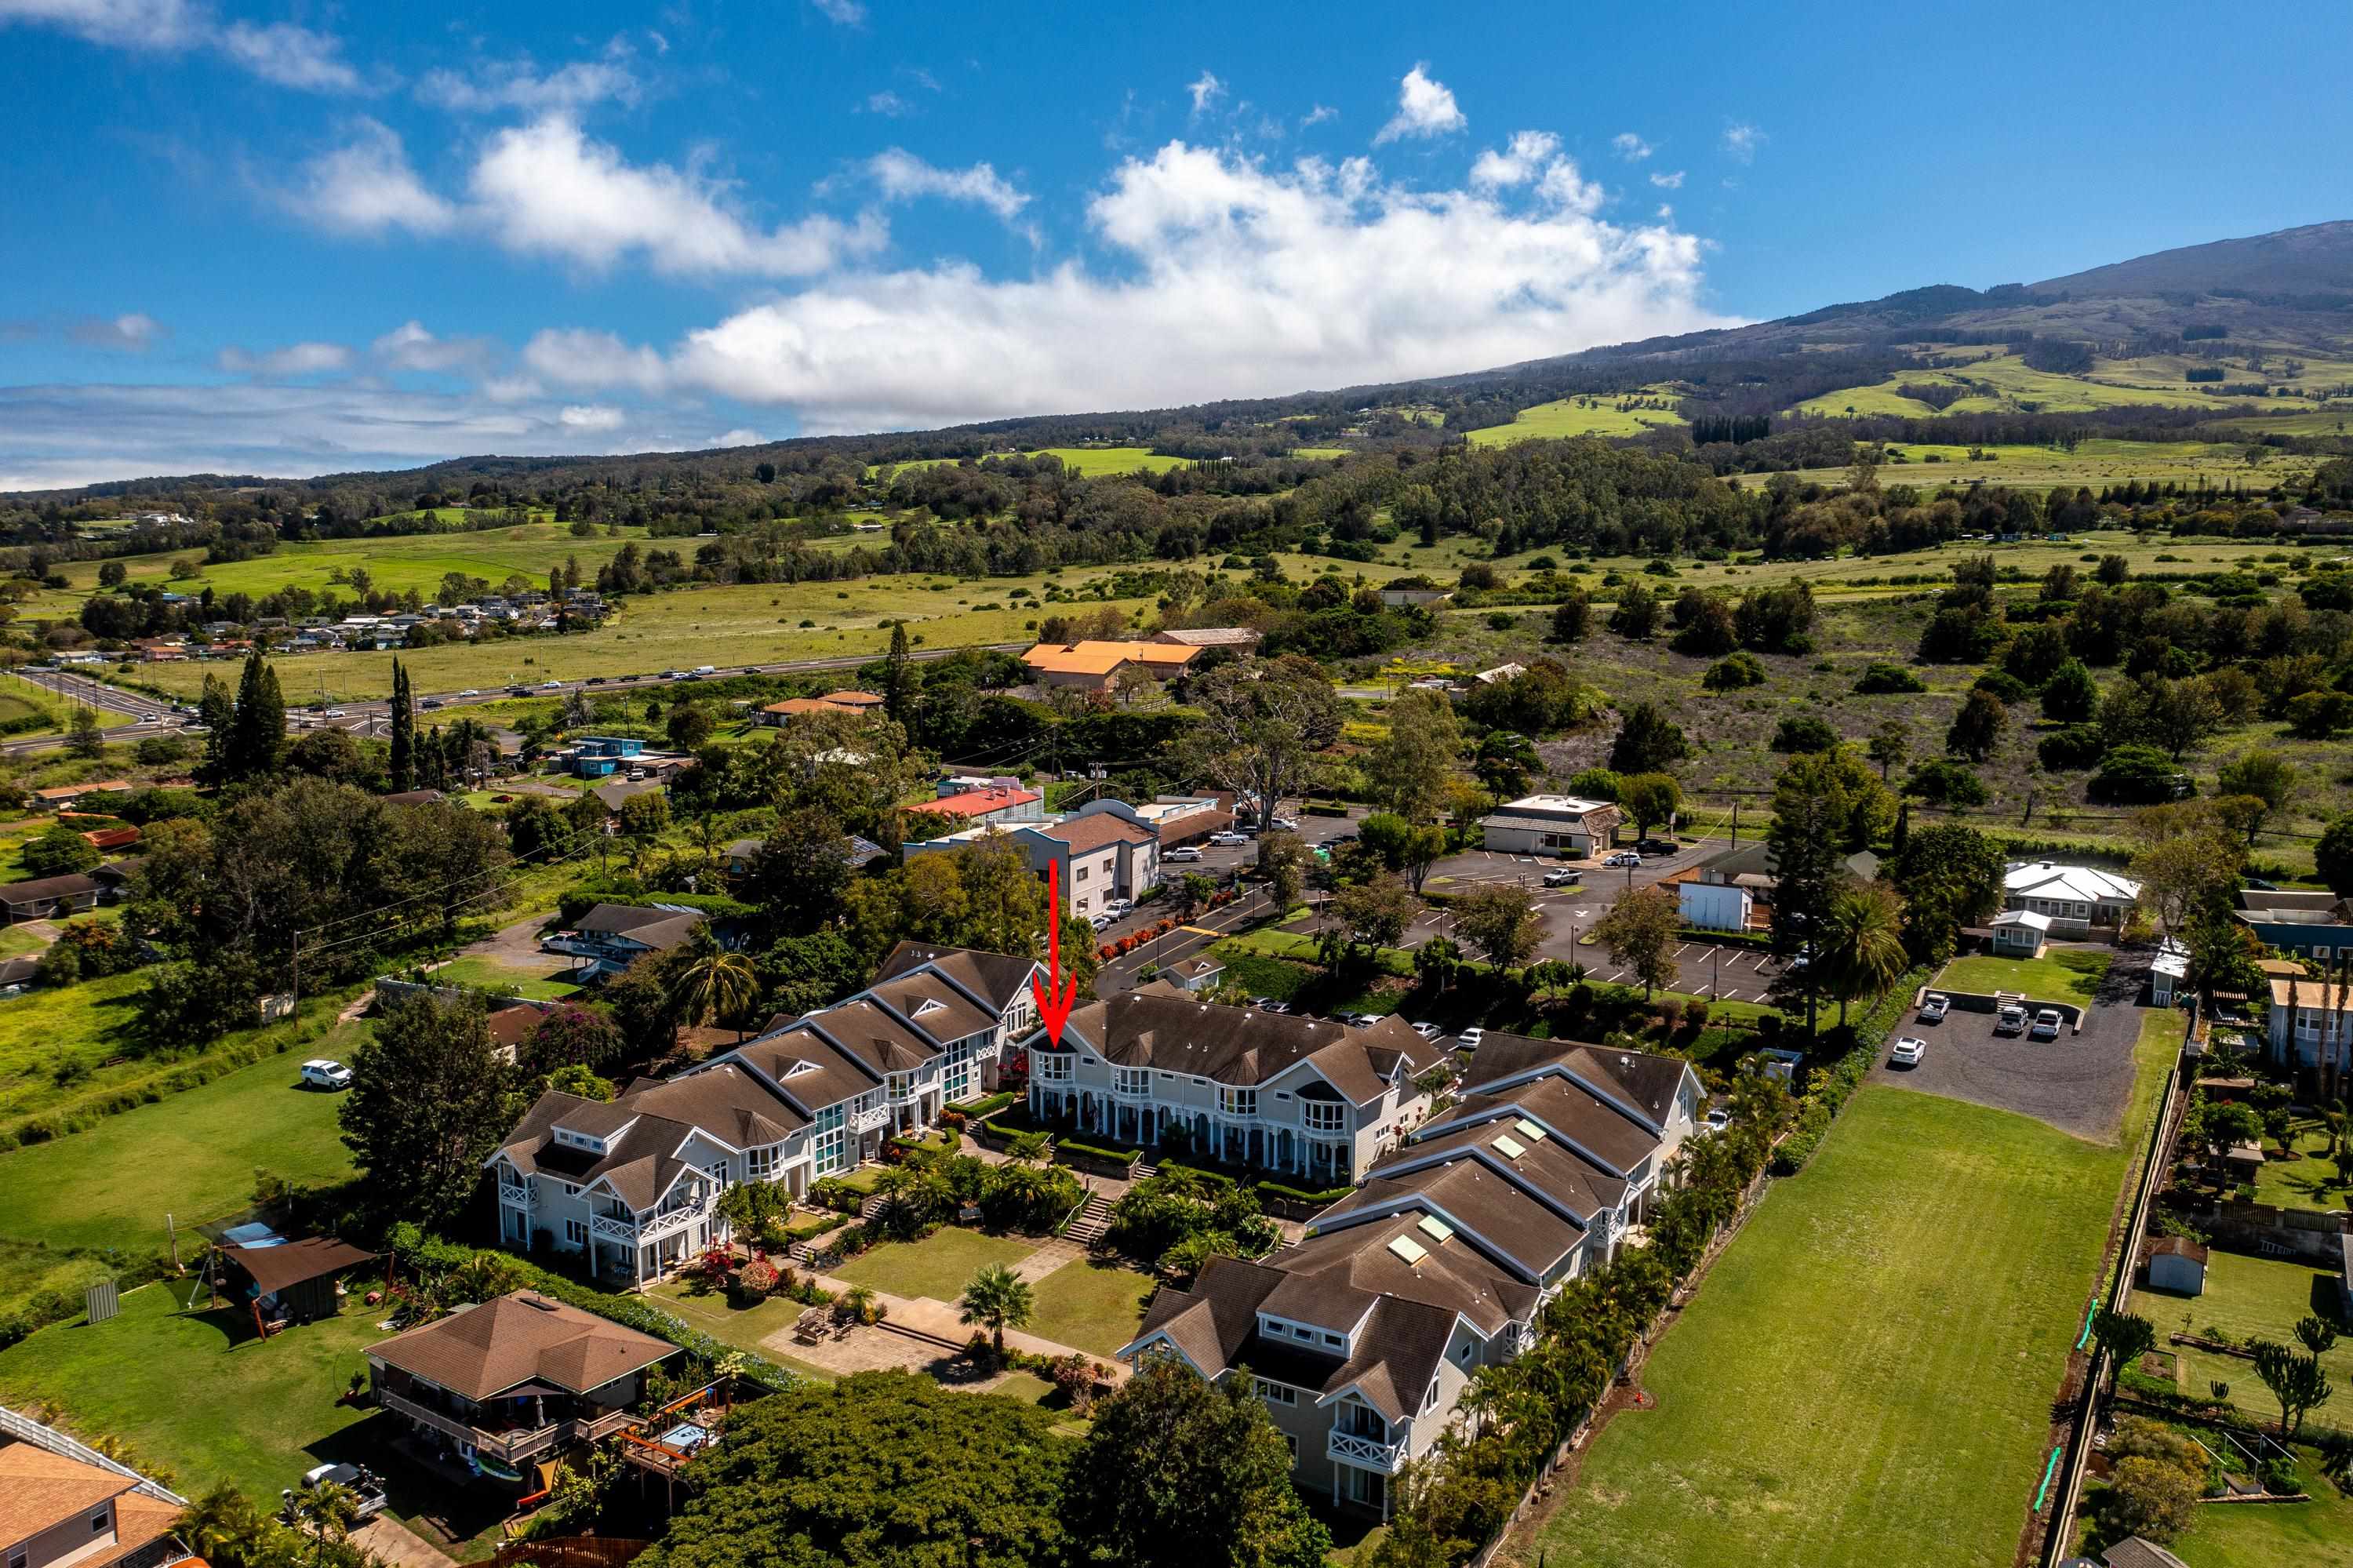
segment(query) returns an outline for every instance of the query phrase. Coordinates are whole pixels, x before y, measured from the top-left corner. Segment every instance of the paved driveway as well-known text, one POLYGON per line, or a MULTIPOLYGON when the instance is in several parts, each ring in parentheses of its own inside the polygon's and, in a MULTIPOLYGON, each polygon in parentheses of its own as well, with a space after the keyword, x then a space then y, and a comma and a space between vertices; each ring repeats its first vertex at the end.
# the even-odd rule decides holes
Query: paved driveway
POLYGON ((1993 1034, 1994 1015, 1953 1010, 1941 1025, 1924 1025, 1908 1017, 1896 1033, 1925 1038, 1929 1047, 1921 1064, 1911 1068, 1892 1067, 1884 1058, 1872 1070, 1871 1081, 1926 1091, 2034 1117, 2075 1136, 2105 1141, 2114 1139, 2120 1128, 2135 1075, 2135 1051, 2146 1010, 2135 1004, 2147 975, 2147 955, 2119 952, 2079 1032, 2047 1042, 1993 1034))

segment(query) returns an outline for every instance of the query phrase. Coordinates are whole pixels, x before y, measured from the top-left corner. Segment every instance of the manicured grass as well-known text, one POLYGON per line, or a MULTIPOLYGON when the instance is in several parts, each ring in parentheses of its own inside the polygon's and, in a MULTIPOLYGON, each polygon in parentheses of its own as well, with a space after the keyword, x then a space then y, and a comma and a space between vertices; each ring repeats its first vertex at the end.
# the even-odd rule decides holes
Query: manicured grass
POLYGON ((2044 1459, 2050 1404, 2097 1266, 2127 1157, 2010 1113, 1876 1085, 1861 1090, 1808 1171, 1774 1189, 1651 1360, 1642 1378, 1659 1407, 1619 1415, 1590 1448, 1578 1488, 1518 1561, 1633 1568, 1706 1568, 1768 1563, 1829 1568, 1918 1560, 1925 1541, 1938 1564, 1998 1568, 2010 1562, 2044 1459))
POLYGON ((2316 1451, 2304 1448, 2298 1456, 2313 1500, 2308 1503, 2199 1509, 2192 1530, 2168 1548, 2192 1568, 2353 1568, 2353 1499, 2319 1478, 2316 1451))
POLYGON ((714 1338, 818 1381, 831 1381, 832 1373, 762 1344, 769 1335, 789 1330, 806 1308, 799 1302, 776 1296, 749 1308, 737 1308, 725 1294, 717 1291, 696 1295, 681 1281, 674 1280, 649 1287, 645 1293, 647 1299, 714 1338))
MULTIPOLYGON (((0 1154, 0 1270, 8 1270, 28 1255, 6 1251, 5 1242, 119 1251, 132 1257, 162 1255, 167 1247, 166 1212, 180 1227, 183 1257, 189 1256, 193 1226, 248 1208, 258 1168, 301 1184, 343 1181, 352 1170, 335 1119, 340 1097, 295 1087, 296 1056, 277 1055, 199 1086, 106 1119, 82 1133, 0 1154)), ((0 1302, 37 1287, 0 1271, 0 1302)))
POLYGON ((1107 1359, 1133 1339, 1145 1308, 1158 1285, 1152 1277, 1130 1268, 1080 1258, 1060 1267, 1034 1286, 1035 1312, 1025 1331, 1107 1359))
POLYGON ((1472 430, 1467 439, 1476 446, 1505 446, 1520 440, 1588 435, 1609 437, 1636 436, 1655 426, 1681 426, 1687 421, 1672 407, 1675 393, 1671 388, 1650 388, 1631 398, 1611 396, 1577 397, 1521 409, 1510 425, 1472 430), (1645 404, 1665 401, 1668 407, 1620 407, 1626 403, 1645 404))
POLYGON ((1037 1248, 1037 1242, 1016 1237, 1002 1237, 958 1226, 944 1226, 921 1241, 882 1244, 833 1270, 835 1277, 900 1297, 922 1297, 954 1304, 976 1273, 989 1264, 1013 1265, 1037 1248))
POLYGON ((47 950, 48 943, 22 926, 10 926, 0 928, 0 959, 37 955, 47 950))
POLYGON ((2023 959, 1976 955, 1956 959, 1938 975, 1936 989, 1988 994, 2000 991, 2020 992, 2033 1000, 2089 1004, 2112 961, 2112 954, 2104 948, 2053 948, 2038 959, 2023 959))
MULTIPOLYGON (((2210 1255, 2204 1294, 2192 1299, 2150 1292, 2137 1298, 2161 1335, 2174 1331, 2202 1332, 2211 1324, 2241 1342, 2257 1337, 2292 1343, 2294 1325, 2304 1316, 2316 1314, 2344 1329, 2337 1315, 2335 1276, 2306 1263, 2260 1258, 2213 1250, 2210 1255)), ((2257 1377, 2252 1361, 2185 1346, 2174 1347, 2185 1361, 2189 1391, 2204 1395, 2211 1381, 2230 1383, 2232 1404, 2259 1418, 2277 1421, 2279 1407, 2257 1377)), ((2339 1391, 2353 1385, 2353 1338, 2342 1338, 2321 1362, 2339 1391)), ((2333 1404, 2316 1412, 2311 1419, 2323 1425, 2353 1425, 2333 1404)))
POLYGON ((2283 1207, 2327 1211, 2348 1206, 2348 1173, 2327 1156, 2328 1134, 2317 1122, 2300 1118, 2290 1130, 2291 1146, 2301 1157, 2292 1161, 2272 1157, 2261 1170, 2256 1182, 2258 1202, 2283 1207))
POLYGON ((436 983, 471 987, 498 994, 511 994, 529 1000, 554 1001, 575 995, 579 987, 522 970, 509 969, 480 956, 458 959, 431 972, 436 983))

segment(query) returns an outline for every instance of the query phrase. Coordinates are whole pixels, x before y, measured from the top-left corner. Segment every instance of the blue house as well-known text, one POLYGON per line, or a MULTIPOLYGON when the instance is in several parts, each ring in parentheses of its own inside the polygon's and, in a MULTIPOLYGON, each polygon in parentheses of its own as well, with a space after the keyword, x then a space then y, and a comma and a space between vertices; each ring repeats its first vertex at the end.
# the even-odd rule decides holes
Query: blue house
POLYGON ((573 747, 573 771, 581 778, 603 778, 610 775, 643 752, 645 744, 641 739, 590 736, 579 739, 573 747))

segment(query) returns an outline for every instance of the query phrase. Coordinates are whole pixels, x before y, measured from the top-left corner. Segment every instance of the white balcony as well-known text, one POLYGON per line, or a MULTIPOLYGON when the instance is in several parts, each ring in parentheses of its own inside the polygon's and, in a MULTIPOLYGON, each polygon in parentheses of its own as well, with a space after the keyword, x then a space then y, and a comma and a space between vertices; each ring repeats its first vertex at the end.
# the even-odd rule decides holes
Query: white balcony
POLYGON ((846 1129, 852 1134, 860 1134, 881 1128, 889 1122, 890 1107, 879 1105, 869 1109, 850 1111, 846 1118, 846 1129))
POLYGON ((1386 1474, 1393 1474, 1405 1460, 1409 1445, 1406 1437, 1391 1442, 1376 1437, 1347 1433, 1335 1429, 1328 1435, 1327 1454, 1332 1460, 1386 1474))
POLYGON ((596 1214, 589 1221, 590 1234, 596 1237, 633 1245, 638 1241, 640 1228, 632 1215, 596 1214))
POLYGON ((512 1184, 501 1181, 499 1185, 499 1195, 501 1202, 513 1206, 527 1209, 534 1207, 536 1201, 535 1188, 531 1183, 512 1184))

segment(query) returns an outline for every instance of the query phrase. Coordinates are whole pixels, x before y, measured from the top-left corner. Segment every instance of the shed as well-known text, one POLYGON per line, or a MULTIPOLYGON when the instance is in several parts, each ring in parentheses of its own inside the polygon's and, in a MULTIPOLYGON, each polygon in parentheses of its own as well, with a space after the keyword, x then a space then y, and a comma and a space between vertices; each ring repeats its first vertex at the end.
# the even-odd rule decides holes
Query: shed
POLYGON ((1165 973, 1172 984, 1187 992, 1194 993, 1215 989, 1225 970, 1222 961, 1205 956, 1177 961, 1167 969, 1165 973))
POLYGON ((2168 1236, 2153 1239, 2145 1247, 2148 1287, 2184 1297, 2201 1296, 2209 1255, 2208 1248, 2184 1237, 2168 1236))
POLYGON ((336 1288, 337 1277, 348 1270, 375 1260, 379 1255, 331 1237, 313 1237, 300 1241, 262 1240, 221 1247, 228 1292, 238 1300, 257 1302, 263 1316, 300 1322, 335 1316, 340 1308, 336 1288))
POLYGON ((2041 956, 2052 924, 2050 916, 2030 910, 2005 910, 1991 921, 1991 947, 1996 953, 2014 957, 2036 958, 2041 956))

